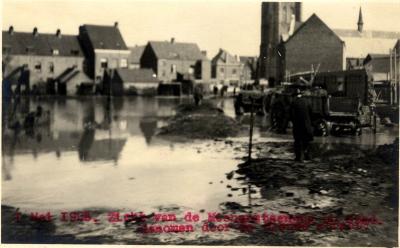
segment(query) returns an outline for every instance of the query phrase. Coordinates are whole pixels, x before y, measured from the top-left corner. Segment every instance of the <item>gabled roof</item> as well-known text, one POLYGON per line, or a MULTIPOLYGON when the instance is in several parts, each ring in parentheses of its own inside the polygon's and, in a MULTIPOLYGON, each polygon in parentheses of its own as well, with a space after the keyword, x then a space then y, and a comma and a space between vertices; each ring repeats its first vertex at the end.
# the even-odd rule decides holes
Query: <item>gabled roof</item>
POLYGON ((123 82, 140 82, 157 83, 159 80, 156 78, 154 73, 152 69, 135 69, 121 68, 116 70, 116 72, 123 82))
POLYGON ((133 47, 129 47, 130 53, 129 59, 129 63, 134 64, 140 64, 140 60, 144 50, 145 46, 137 46, 133 47))
POLYGON ((230 54, 225 50, 221 48, 220 49, 216 56, 212 59, 212 63, 214 64, 220 62, 226 64, 240 64, 240 60, 239 60, 230 54))
MULTIPOLYGON (((388 38, 384 38, 385 36, 363 35, 357 34, 359 35, 339 36, 345 42, 346 52, 346 57, 351 58, 364 58, 370 53, 389 54, 389 50, 394 48, 394 47, 398 39, 388 38)), ((399 36, 400 38, 400 33, 399 36)))
POLYGON ((2 31, 2 46, 12 55, 26 55, 31 54, 41 56, 53 56, 53 50, 58 50, 58 56, 77 56, 82 57, 83 55, 81 48, 78 41, 77 36, 73 35, 66 35, 56 36, 56 34, 40 33, 33 35, 33 33, 27 32, 15 32, 11 33, 7 31, 2 31))
POLYGON ((366 57, 369 53, 380 54, 389 54, 389 50, 393 48, 400 37, 400 32, 377 31, 371 30, 364 30, 360 33, 358 30, 334 29, 333 31, 345 42, 346 48, 346 57, 353 58, 362 58, 366 57))
POLYGON ((149 41, 148 45, 149 44, 152 48, 155 54, 158 59, 175 60, 200 60, 205 59, 200 50, 197 44, 193 43, 174 42, 162 41, 149 41))
POLYGON ((296 36, 296 34, 302 31, 306 26, 311 24, 313 23, 321 25, 329 32, 335 37, 339 40, 341 40, 339 36, 330 28, 314 13, 294 31, 294 33, 287 39, 285 43, 289 43, 292 39, 292 38, 296 36))
POLYGON ((118 27, 113 26, 95 25, 90 25, 86 24, 79 27, 80 32, 85 32, 88 36, 91 43, 94 49, 99 49, 120 50, 129 50, 125 43, 121 34, 118 27))
POLYGON ((400 37, 400 32, 381 31, 369 30, 365 30, 361 32, 357 30, 343 29, 331 29, 340 37, 345 37, 360 38, 364 38, 385 39, 399 39, 400 37))

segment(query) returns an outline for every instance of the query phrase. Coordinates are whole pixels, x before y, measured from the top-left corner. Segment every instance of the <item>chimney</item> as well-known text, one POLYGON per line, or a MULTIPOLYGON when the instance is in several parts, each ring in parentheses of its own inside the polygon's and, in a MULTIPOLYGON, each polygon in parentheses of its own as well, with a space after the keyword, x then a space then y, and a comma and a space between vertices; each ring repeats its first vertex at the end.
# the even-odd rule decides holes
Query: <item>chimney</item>
POLYGON ((57 37, 60 38, 61 38, 61 30, 59 29, 57 29, 56 34, 57 37))
POLYGON ((33 32, 33 36, 38 36, 38 28, 36 27, 34 27, 33 32))
POLYGON ((358 27, 358 31, 361 32, 363 31, 363 20, 361 6, 359 12, 359 17, 357 25, 358 27))
POLYGON ((173 36, 170 41, 171 44, 174 44, 175 42, 175 38, 173 36))
POLYGON ((207 55, 207 51, 206 50, 202 50, 201 53, 205 58, 207 55))
POLYGON ((10 35, 13 35, 14 31, 14 27, 12 26, 10 26, 9 29, 9 31, 8 31, 10 35))
POLYGON ((119 24, 118 22, 115 22, 114 25, 115 28, 118 28, 119 24))

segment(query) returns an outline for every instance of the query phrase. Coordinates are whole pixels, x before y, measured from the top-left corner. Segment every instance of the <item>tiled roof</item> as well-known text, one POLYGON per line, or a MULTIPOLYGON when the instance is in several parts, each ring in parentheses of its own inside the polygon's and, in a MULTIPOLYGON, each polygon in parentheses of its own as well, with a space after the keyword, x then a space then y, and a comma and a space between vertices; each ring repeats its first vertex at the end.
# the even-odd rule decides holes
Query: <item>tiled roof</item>
POLYGON ((400 32, 372 31, 368 31, 368 30, 361 32, 357 30, 353 30, 335 29, 333 30, 345 43, 346 57, 351 58, 362 58, 366 57, 369 53, 382 54, 389 54, 389 50, 394 48, 397 41, 400 37, 400 32))
POLYGON ((152 48, 156 55, 157 59, 178 60, 202 60, 203 56, 197 44, 193 43, 173 42, 163 41, 165 42, 155 41, 150 41, 149 44, 152 48))
POLYGON ((389 54, 389 50, 393 48, 397 40, 391 39, 387 39, 367 38, 340 37, 345 43, 345 51, 346 57, 351 58, 363 58, 369 53, 379 53, 383 54, 384 53, 389 54))
POLYGON ((58 37, 54 34, 49 34, 39 33, 35 36, 33 33, 23 32, 13 32, 12 34, 7 31, 2 31, 2 40, 3 52, 5 51, 12 55, 25 55, 30 54, 42 56, 51 56, 58 51, 58 56, 83 56, 83 54, 76 35, 62 35, 58 37))
POLYGON ((140 60, 144 50, 145 46, 136 46, 134 47, 129 47, 130 53, 131 51, 129 58, 129 63, 138 64, 140 64, 140 60))
POLYGON ((94 49, 100 49, 121 50, 128 50, 128 49, 118 28, 114 26, 92 25, 85 24, 85 25, 80 26, 80 32, 86 32, 92 45, 94 49))
POLYGON ((365 30, 361 32, 357 30, 339 29, 331 29, 340 37, 346 37, 361 38, 365 38, 386 39, 399 39, 400 37, 400 32, 379 31, 371 30, 365 30))
POLYGON ((133 69, 121 68, 116 70, 117 73, 123 82, 142 82, 155 83, 159 81, 154 75, 154 73, 152 69, 133 69))
POLYGON ((220 49, 216 56, 212 59, 212 63, 214 64, 220 62, 221 62, 225 64, 240 64, 240 61, 232 55, 227 52, 226 50, 222 49, 220 49))

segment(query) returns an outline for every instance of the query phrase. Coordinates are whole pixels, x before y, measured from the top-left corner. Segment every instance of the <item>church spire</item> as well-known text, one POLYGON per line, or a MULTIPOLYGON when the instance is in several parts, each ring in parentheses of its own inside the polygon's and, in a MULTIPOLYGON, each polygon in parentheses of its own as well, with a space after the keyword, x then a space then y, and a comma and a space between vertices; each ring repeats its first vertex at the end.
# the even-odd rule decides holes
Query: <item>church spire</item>
POLYGON ((359 16, 357 26, 358 24, 358 31, 361 32, 363 31, 363 20, 361 7, 360 6, 359 12, 359 16))

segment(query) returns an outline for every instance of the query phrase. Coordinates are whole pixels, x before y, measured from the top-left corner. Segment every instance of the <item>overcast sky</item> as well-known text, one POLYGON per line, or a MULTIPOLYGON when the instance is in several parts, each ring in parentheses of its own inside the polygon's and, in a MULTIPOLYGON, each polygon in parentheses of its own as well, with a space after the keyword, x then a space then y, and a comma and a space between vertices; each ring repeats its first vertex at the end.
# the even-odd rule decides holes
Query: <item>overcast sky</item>
MULTIPOLYGON (((208 0, 188 1, 166 0, 162 1, 114 0, 2 0, 2 28, 6 31, 11 24, 16 31, 32 31, 33 27, 37 26, 40 32, 54 33, 58 27, 66 34, 77 34, 79 25, 84 24, 102 24, 111 25, 117 20, 125 41, 129 46, 145 44, 149 40, 169 40, 172 36, 178 41, 196 42, 202 50, 207 50, 209 59, 214 56, 220 47, 226 49, 233 54, 244 55, 258 55, 259 45, 260 45, 261 1, 251 0, 212 1, 208 0)), ((355 29, 358 18, 359 7, 362 7, 364 22, 364 29, 385 30, 400 32, 400 0, 384 1, 368 1, 364 0, 318 1, 303 1, 303 21, 307 19, 312 13, 316 14, 331 27, 355 29)))

